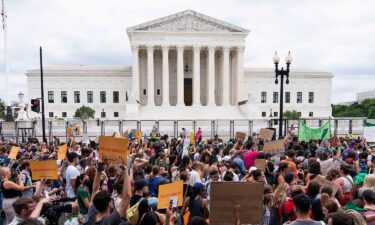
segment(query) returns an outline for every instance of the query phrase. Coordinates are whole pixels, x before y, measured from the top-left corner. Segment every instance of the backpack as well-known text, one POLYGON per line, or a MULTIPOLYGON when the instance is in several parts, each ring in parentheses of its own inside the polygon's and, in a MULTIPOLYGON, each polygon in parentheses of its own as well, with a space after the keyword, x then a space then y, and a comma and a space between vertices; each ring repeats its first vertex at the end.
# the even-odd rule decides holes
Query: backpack
POLYGON ((141 198, 139 201, 130 208, 127 210, 127 214, 126 216, 127 220, 130 225, 136 225, 138 223, 139 217, 139 209, 138 209, 141 202, 144 198, 141 198))
POLYGON ((283 224, 288 221, 292 221, 292 218, 294 214, 294 210, 290 210, 292 211, 290 212, 287 214, 286 215, 285 208, 285 202, 283 202, 281 206, 281 224, 283 224))

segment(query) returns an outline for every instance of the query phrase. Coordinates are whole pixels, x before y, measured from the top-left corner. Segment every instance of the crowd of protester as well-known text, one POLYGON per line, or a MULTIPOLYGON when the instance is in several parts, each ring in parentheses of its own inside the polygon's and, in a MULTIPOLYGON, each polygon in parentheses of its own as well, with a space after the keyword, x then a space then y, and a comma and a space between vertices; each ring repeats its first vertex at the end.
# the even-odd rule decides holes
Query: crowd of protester
MULTIPOLYGON (((255 182, 264 184, 262 225, 317 225, 321 224, 338 225, 375 225, 375 149, 361 137, 355 138, 351 135, 339 138, 333 146, 328 140, 303 142, 290 133, 284 138, 285 151, 272 153, 263 152, 264 141, 255 133, 244 140, 238 139, 222 140, 219 136, 205 140, 201 129, 195 134, 183 129, 177 138, 160 135, 158 130, 153 130, 148 138, 139 139, 128 135, 129 155, 126 165, 119 162, 111 163, 104 157, 100 157, 100 147, 94 140, 89 143, 76 142, 73 137, 69 142, 65 160, 57 160, 59 171, 58 180, 32 180, 30 161, 56 159, 58 146, 62 144, 57 137, 49 145, 35 139, 17 146, 21 148, 16 159, 8 159, 12 145, 16 145, 12 139, 0 140, 1 212, 1 224, 72 224, 96 224, 167 225, 178 224, 202 225, 209 224, 210 212, 210 191, 212 182, 255 182), (161 210, 157 209, 159 186, 183 180, 183 203, 181 207, 169 208, 161 210), (266 168, 256 168, 256 159, 266 159, 266 168), (188 153, 184 154, 185 140, 189 140, 188 153)), ((241 225, 240 216, 250 211, 238 205, 233 205, 233 224, 241 225)))

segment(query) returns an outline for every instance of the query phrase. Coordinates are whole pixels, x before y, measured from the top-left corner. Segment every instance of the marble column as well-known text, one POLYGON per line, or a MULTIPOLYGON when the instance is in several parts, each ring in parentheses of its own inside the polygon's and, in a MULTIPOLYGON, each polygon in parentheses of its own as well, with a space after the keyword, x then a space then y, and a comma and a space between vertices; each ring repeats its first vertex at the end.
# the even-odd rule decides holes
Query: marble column
POLYGON ((222 105, 228 105, 230 104, 229 93, 230 86, 229 67, 229 54, 230 50, 229 47, 225 46, 223 48, 223 78, 222 82, 223 94, 223 98, 222 105))
POLYGON ((193 47, 194 53, 194 61, 193 70, 194 68, 193 75, 193 105, 195 106, 199 106, 201 105, 200 98, 200 46, 195 46, 193 47))
POLYGON ((209 54, 208 57, 208 88, 207 92, 208 98, 207 104, 208 106, 212 106, 215 105, 215 46, 209 46, 208 49, 209 54))
POLYGON ((138 101, 140 100, 139 93, 139 46, 137 45, 133 45, 132 48, 133 63, 132 70, 132 90, 136 101, 138 101))
POLYGON ((240 102, 246 100, 247 98, 244 88, 244 49, 246 48, 242 47, 238 47, 237 50, 237 88, 236 86, 237 92, 237 98, 235 103, 237 106, 238 102, 240 102))
POLYGON ((163 90, 162 91, 163 95, 162 106, 168 106, 170 105, 169 94, 169 46, 162 46, 162 62, 163 64, 162 71, 163 76, 162 85, 163 90))
POLYGON ((155 105, 154 94, 154 46, 147 46, 147 72, 148 76, 147 78, 148 82, 147 95, 148 97, 147 106, 153 106, 155 105))
POLYGON ((184 100, 184 71, 183 62, 184 46, 177 46, 177 106, 183 106, 185 105, 184 100))

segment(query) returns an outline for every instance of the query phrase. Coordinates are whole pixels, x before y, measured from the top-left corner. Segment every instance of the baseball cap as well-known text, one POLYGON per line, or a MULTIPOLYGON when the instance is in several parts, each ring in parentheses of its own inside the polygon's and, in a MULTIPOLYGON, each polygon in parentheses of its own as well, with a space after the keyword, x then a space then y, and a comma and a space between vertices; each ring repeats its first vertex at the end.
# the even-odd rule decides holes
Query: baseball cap
POLYGON ((205 188, 205 187, 202 183, 198 182, 196 182, 195 184, 194 182, 193 188, 196 190, 204 190, 205 188))
POLYGON ((231 158, 228 154, 226 157, 225 155, 222 159, 222 160, 227 162, 231 160, 231 158))

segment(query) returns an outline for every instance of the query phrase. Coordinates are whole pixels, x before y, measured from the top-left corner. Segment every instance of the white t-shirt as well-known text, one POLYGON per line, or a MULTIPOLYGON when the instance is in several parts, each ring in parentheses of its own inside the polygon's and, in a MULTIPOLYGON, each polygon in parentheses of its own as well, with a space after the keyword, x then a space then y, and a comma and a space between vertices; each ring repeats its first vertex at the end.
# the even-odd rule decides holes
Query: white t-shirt
POLYGON ((80 174, 77 168, 71 165, 69 165, 66 170, 66 187, 67 197, 72 198, 76 196, 72 186, 71 187, 70 180, 73 179, 77 179, 77 178, 80 174))
MULTIPOLYGON (((234 176, 233 179, 233 181, 238 182, 239 180, 239 178, 237 174, 233 172, 232 172, 234 176)), ((222 179, 223 179, 227 171, 225 171, 222 175, 222 179)))
POLYGON ((191 186, 195 186, 193 185, 197 182, 202 183, 201 177, 200 176, 198 172, 194 170, 193 169, 190 173, 189 184, 191 186))

